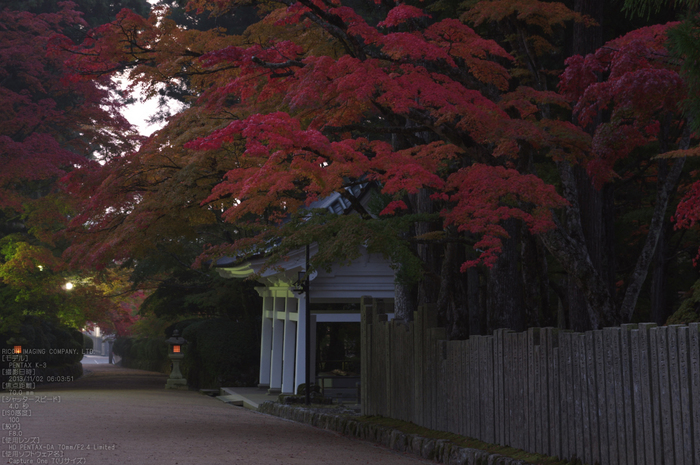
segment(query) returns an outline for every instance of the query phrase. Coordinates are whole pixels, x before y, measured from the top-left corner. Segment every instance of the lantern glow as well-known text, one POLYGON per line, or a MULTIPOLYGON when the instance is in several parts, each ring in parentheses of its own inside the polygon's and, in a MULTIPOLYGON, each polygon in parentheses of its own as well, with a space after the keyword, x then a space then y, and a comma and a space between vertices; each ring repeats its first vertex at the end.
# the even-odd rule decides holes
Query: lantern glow
POLYGON ((14 346, 14 350, 13 348, 14 354, 21 354, 22 352, 22 347, 20 346, 14 346))
POLYGON ((173 345, 173 353, 180 353, 181 351, 181 346, 179 345, 173 345))

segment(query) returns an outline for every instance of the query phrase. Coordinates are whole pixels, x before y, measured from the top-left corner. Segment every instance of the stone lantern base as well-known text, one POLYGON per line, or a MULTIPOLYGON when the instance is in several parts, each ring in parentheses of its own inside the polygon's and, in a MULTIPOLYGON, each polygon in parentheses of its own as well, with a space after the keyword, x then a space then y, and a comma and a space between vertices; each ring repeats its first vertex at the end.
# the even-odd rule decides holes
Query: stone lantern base
POLYGON ((180 371, 179 366, 180 361, 184 358, 184 354, 174 354, 172 353, 167 356, 172 360, 173 367, 169 378, 166 383, 165 388, 168 389, 173 389, 188 390, 187 381, 183 376, 180 371))
POLYGON ((167 380, 165 387, 165 389, 173 389, 188 390, 187 380, 183 378, 177 379, 172 379, 172 378, 167 380))

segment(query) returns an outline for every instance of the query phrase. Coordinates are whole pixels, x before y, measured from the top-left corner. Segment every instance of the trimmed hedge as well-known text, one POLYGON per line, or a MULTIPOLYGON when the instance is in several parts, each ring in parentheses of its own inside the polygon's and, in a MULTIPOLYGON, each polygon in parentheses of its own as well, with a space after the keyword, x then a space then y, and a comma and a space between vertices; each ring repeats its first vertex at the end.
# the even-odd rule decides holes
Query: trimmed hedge
POLYGON ((167 358, 168 348, 166 340, 125 338, 120 337, 115 340, 113 347, 114 353, 122 358, 120 364, 124 367, 159 372, 168 373, 170 369, 170 360, 167 358))
MULTIPOLYGON (((0 349, 11 350, 14 345, 20 345, 25 349, 32 349, 44 352, 42 353, 29 355, 29 362, 38 364, 35 374, 38 377, 55 376, 72 376, 76 379, 82 375, 82 366, 80 362, 83 356, 84 344, 83 334, 75 328, 60 327, 53 323, 35 316, 26 316, 16 333, 0 333, 0 349), (51 349, 60 349, 61 353, 53 354, 51 349), (41 366, 45 363, 45 367, 41 366)), ((0 382, 7 382, 8 376, 0 375, 0 382)))
POLYGON ((225 319, 208 319, 193 323, 184 328, 181 333, 188 342, 184 350, 185 356, 181 365, 181 369, 190 386, 200 389, 208 388, 252 386, 257 384, 259 369, 259 340, 260 328, 250 323, 233 321, 225 319))
MULTIPOLYGON (((166 332, 168 339, 176 328, 188 342, 184 347, 184 358, 181 363, 180 368, 190 387, 198 389, 207 388, 253 386, 257 383, 259 364, 259 325, 222 319, 207 319, 203 320, 188 320, 176 323, 167 328, 166 332)), ((122 358, 121 365, 130 368, 169 373, 171 368, 171 362, 167 356, 169 348, 165 338, 157 340, 151 339, 117 338, 113 347, 114 353, 122 358)))

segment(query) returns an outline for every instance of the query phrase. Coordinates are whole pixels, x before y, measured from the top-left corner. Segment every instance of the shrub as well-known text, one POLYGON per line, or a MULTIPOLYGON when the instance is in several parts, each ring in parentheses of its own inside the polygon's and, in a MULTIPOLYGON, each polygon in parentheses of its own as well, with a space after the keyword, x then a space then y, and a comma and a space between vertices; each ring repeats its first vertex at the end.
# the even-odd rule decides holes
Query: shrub
POLYGON ((686 324, 696 322, 700 322, 700 279, 693 284, 691 295, 682 302, 678 310, 669 317, 666 323, 667 325, 674 324, 686 324))
MULTIPOLYGON (((222 319, 190 320, 174 323, 166 329, 167 338, 171 337, 174 330, 180 331, 180 335, 188 341, 184 348, 184 358, 181 363, 181 370, 191 388, 218 388, 224 386, 253 386, 257 382, 259 366, 259 325, 222 319)), ((152 339, 118 338, 113 345, 114 353, 122 358, 121 366, 152 371, 170 372, 170 361, 167 356, 168 348, 165 337, 161 339, 152 339)))
POLYGON ((167 373, 169 370, 170 362, 167 356, 167 345, 164 339, 138 339, 127 337, 121 337, 116 339, 113 346, 113 350, 115 354, 121 357, 121 366, 130 368, 167 373))
POLYGON ((207 319, 188 325, 183 331, 182 336, 189 342, 185 347, 185 357, 181 366, 183 374, 187 379, 190 386, 198 388, 217 388, 225 386, 253 386, 257 382, 259 366, 259 326, 246 322, 236 322, 224 319, 207 319))
MULTIPOLYGON (((11 349, 14 344, 22 345, 23 349, 34 349, 44 352, 30 355, 30 362, 42 365, 46 363, 46 367, 36 367, 36 377, 44 377, 48 375, 72 376, 76 377, 82 375, 82 368, 80 361, 83 356, 83 335, 77 329, 61 327, 50 321, 43 320, 35 316, 26 316, 16 332, 0 334, 0 349, 11 349), (62 349, 62 352, 53 354, 51 349, 62 349)), ((5 381, 6 376, 2 375, 0 380, 5 381)))

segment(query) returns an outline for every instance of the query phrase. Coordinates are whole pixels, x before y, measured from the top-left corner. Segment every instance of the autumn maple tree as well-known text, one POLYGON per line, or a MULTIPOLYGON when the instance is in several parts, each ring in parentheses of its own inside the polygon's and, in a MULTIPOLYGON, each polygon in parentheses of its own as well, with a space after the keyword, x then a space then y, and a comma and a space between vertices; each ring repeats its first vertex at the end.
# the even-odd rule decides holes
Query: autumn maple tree
MULTIPOLYGON (((357 257, 359 244, 389 257, 397 268, 397 312, 407 319, 417 303, 436 302, 452 338, 505 326, 521 330, 525 325, 557 322, 584 330, 632 320, 684 166, 682 153, 676 162, 653 157, 690 148, 692 139, 681 104, 687 94, 678 63, 666 50, 667 25, 641 29, 563 62, 567 49, 561 38, 567 27, 599 27, 595 20, 554 2, 496 0, 471 3, 461 18, 436 19, 418 6, 385 1, 363 6, 341 1, 292 0, 260 3, 247 28, 181 28, 166 4, 156 8, 148 19, 124 9, 114 22, 92 30, 78 47, 65 38, 54 38, 53 47, 73 54, 69 61, 78 82, 125 71, 152 96, 172 92, 187 106, 136 151, 112 159, 103 166, 74 170, 66 179, 66 189, 83 204, 70 226, 69 260, 97 266, 130 259, 139 264, 171 261, 169 266, 189 267, 198 248, 197 266, 215 259, 268 249, 270 266, 293 249, 315 242, 319 247, 312 266, 325 267, 357 257), (654 203, 638 242, 624 245, 631 272, 615 270, 613 248, 596 251, 591 217, 604 211, 584 199, 602 195, 610 206, 623 201, 629 185, 643 185, 654 203), (315 201, 339 193, 352 215, 309 210, 315 201), (557 316, 549 302, 553 290, 561 304, 570 307, 582 324, 557 316), (477 33, 495 28, 500 44, 477 33), (372 191, 370 202, 358 202, 357 192, 372 191)), ((190 18, 232 18, 243 5, 234 1, 189 1, 190 18)))
MULTIPOLYGON (((148 161, 125 190, 114 170, 89 201, 104 210, 99 198, 114 200, 107 192, 113 186, 125 200, 109 214, 86 210, 88 217, 97 218, 95 229, 111 228, 110 239, 80 250, 97 259, 129 253, 127 228, 153 229, 158 210, 163 211, 163 198, 148 194, 156 178, 170 184, 196 163, 209 158, 209 179, 189 179, 211 189, 205 196, 190 189, 191 202, 166 207, 234 224, 239 238, 207 248, 204 258, 237 253, 280 239, 271 263, 292 248, 315 241, 320 245, 314 267, 356 257, 359 244, 389 254, 409 281, 423 267, 411 241, 404 239, 417 220, 441 225, 418 238, 428 242, 469 241, 479 253, 459 265, 492 264, 507 233, 500 223, 513 218, 537 234, 553 227, 552 209, 565 203, 553 188, 535 176, 518 169, 521 142, 542 148, 558 159, 582 157, 581 133, 573 124, 553 119, 543 122, 532 116, 539 102, 568 106, 559 95, 530 88, 510 88, 507 66, 514 58, 495 42, 483 39, 459 20, 429 21, 426 12, 407 5, 377 6, 385 18, 373 26, 351 8, 337 4, 294 3, 273 9, 241 36, 218 38, 214 32, 179 31, 168 21, 166 9, 146 20, 125 11, 116 22, 98 30, 79 50, 76 68, 89 76, 132 65, 131 78, 157 85, 156 73, 186 77, 199 102, 173 120, 167 133, 205 113, 219 129, 186 127, 190 139, 186 144, 173 143, 173 138, 156 136, 140 153, 116 161, 108 170, 148 161), (356 215, 318 215, 307 221, 306 206, 336 191, 350 203, 356 215), (377 185, 379 204, 375 209, 363 207, 349 190, 366 184, 377 185), (203 39, 228 40, 231 44, 217 49, 203 39), (415 203, 418 195, 428 196, 428 210, 415 203), (157 209, 148 206, 149 198, 161 204, 157 209), (232 121, 222 126, 218 121, 223 117, 232 121)), ((222 1, 215 5, 191 2, 192 8, 214 8, 216 14, 236 6, 222 1)))
POLYGON ((119 103, 111 92, 111 81, 84 81, 70 80, 65 66, 66 54, 50 52, 49 43, 54 36, 68 28, 87 31, 88 27, 70 1, 62 4, 57 12, 40 14, 4 9, 0 15, 0 99, 3 109, 0 115, 0 240, 0 315, 0 331, 15 330, 25 315, 35 315, 79 328, 88 320, 103 321, 105 313, 115 310, 114 304, 95 286, 98 277, 77 274, 68 269, 61 255, 67 244, 61 233, 73 211, 72 200, 58 190, 57 181, 73 169, 98 164, 94 157, 107 157, 133 147, 129 138, 130 126, 118 113, 119 103), (73 279, 85 283, 68 292, 65 285, 73 279))

